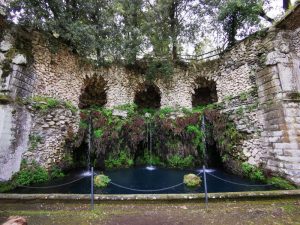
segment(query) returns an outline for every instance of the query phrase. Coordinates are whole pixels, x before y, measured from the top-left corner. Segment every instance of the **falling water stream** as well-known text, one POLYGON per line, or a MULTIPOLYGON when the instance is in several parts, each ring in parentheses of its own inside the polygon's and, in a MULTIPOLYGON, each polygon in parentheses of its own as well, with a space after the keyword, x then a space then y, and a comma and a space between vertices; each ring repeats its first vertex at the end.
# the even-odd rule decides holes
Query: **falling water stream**
POLYGON ((152 171, 156 169, 156 167, 152 165, 152 132, 151 123, 152 122, 148 121, 146 127, 147 125, 147 148, 149 149, 147 149, 149 153, 150 161, 150 165, 149 165, 145 168, 150 171, 152 171))
POLYGON ((205 167, 207 168, 207 157, 206 150, 207 152, 206 145, 206 128, 205 115, 203 114, 201 122, 201 130, 203 135, 202 135, 203 151, 203 162, 205 167))
POLYGON ((88 131, 87 140, 88 144, 87 159, 87 170, 81 175, 86 176, 91 176, 91 156, 92 140, 92 119, 90 114, 89 117, 88 131))

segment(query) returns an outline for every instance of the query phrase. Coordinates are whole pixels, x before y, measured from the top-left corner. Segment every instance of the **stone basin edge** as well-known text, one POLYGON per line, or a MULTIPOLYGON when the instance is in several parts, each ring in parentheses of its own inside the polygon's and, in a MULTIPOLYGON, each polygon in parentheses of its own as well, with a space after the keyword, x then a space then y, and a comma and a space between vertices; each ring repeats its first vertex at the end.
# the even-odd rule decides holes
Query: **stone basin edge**
MULTIPOLYGON (((200 200, 204 200, 205 196, 203 192, 198 194, 115 194, 111 195, 107 194, 94 194, 94 203, 109 202, 113 202, 140 201, 149 201, 153 202, 168 201, 181 201, 200 200)), ((265 191, 239 192, 208 193, 208 197, 209 201, 213 201, 236 200, 249 200, 270 199, 295 198, 300 198, 300 189, 295 190, 287 190, 265 191)), ((0 196, 0 202, 9 201, 36 201, 34 202, 61 201, 72 202, 81 201, 88 202, 91 198, 91 194, 13 194, 7 193, 9 194, 2 193, 0 196)))

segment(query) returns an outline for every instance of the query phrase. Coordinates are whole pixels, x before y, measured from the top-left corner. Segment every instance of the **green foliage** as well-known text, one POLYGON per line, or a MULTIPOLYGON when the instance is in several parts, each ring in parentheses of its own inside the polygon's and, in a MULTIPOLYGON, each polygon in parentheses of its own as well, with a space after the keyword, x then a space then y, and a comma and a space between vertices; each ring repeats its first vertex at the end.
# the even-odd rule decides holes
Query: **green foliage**
POLYGON ((12 190, 16 187, 15 186, 12 182, 7 181, 9 182, 0 182, 0 193, 4 193, 12 190))
POLYGON ((288 181, 280 177, 276 176, 269 178, 267 178, 267 183, 270 184, 271 184, 278 188, 282 189, 291 190, 296 189, 296 187, 288 181))
POLYGON ((18 185, 25 186, 37 183, 41 183, 45 182, 49 180, 49 176, 47 171, 44 168, 33 162, 32 163, 31 165, 24 164, 22 169, 13 176, 13 181, 18 187, 18 185))
POLYGON ((73 105, 74 104, 68 101, 63 102, 65 103, 65 107, 68 109, 74 114, 78 111, 78 108, 77 107, 73 105))
POLYGON ((194 157, 192 156, 183 157, 178 154, 177 154, 170 156, 167 160, 167 165, 172 168, 190 168, 194 166, 194 157))
POLYGON ((33 108, 35 108, 37 110, 47 111, 47 110, 52 108, 56 108, 60 103, 59 101, 53 98, 40 96, 34 96, 32 99, 33 108))
POLYGON ((101 138, 103 134, 103 130, 102 129, 98 129, 94 131, 94 137, 97 138, 101 138))
POLYGON ((165 107, 160 109, 159 109, 156 114, 157 116, 158 114, 159 118, 163 119, 170 115, 170 113, 171 113, 175 110, 169 107, 165 107))
POLYGON ((40 135, 36 134, 30 134, 29 136, 29 140, 30 144, 29 151, 34 151, 39 143, 41 143, 42 139, 42 138, 40 135))
POLYGON ((199 153, 204 154, 205 144, 204 142, 203 144, 203 139, 205 134, 204 133, 198 125, 191 125, 187 126, 187 131, 188 133, 192 133, 194 134, 193 143, 194 145, 198 147, 199 153))
POLYGON ((115 107, 115 109, 117 109, 122 110, 127 112, 128 116, 134 116, 132 115, 136 114, 137 110, 137 105, 133 103, 134 104, 126 104, 115 107))
POLYGON ((54 179, 61 178, 65 176, 64 172, 58 167, 56 166, 54 166, 50 169, 49 174, 50 179, 54 179))
POLYGON ((164 164, 161 160, 159 156, 148 153, 150 152, 146 150, 144 150, 144 153, 142 157, 138 157, 136 160, 136 164, 139 165, 149 165, 160 166, 164 166, 164 164))
POLYGON ((245 162, 243 163, 242 164, 242 169, 245 176, 248 177, 253 180, 261 181, 265 181, 266 178, 265 177, 262 171, 257 167, 246 162, 245 162))
POLYGON ((259 0, 229 0, 224 4, 222 4, 220 10, 218 20, 223 24, 223 28, 227 35, 228 41, 228 46, 231 47, 235 43, 238 30, 246 26, 255 25, 259 23, 259 16, 263 11, 263 1, 259 0))
POLYGON ((103 174, 101 174, 94 177, 94 185, 98 188, 103 188, 107 187, 111 180, 109 177, 103 174))
POLYGON ((167 60, 162 60, 152 59, 148 64, 148 66, 146 72, 146 79, 150 80, 154 80, 157 78, 169 79, 173 73, 173 63, 167 60))
POLYGON ((84 121, 81 120, 79 124, 79 127, 83 129, 87 129, 88 128, 88 124, 84 121))
POLYGON ((192 111, 194 113, 198 113, 202 114, 205 110, 212 108, 213 108, 213 104, 209 104, 211 105, 201 105, 193 108, 192 111))
POLYGON ((105 160, 105 167, 110 169, 113 168, 126 168, 131 167, 134 163, 133 159, 129 154, 127 151, 123 150, 117 154, 115 155, 111 154, 107 157, 109 158, 105 160))

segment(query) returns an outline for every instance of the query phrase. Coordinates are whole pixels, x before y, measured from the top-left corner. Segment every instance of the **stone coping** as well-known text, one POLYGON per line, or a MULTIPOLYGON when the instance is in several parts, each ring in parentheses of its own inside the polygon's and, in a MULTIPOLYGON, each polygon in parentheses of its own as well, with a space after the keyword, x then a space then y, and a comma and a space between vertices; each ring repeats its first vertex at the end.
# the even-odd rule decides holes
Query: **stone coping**
MULTIPOLYGON (((137 202, 142 201, 151 202, 174 201, 179 201, 204 200, 205 196, 203 192, 199 194, 118 194, 120 195, 95 194, 94 199, 95 203, 108 202, 122 202, 133 201, 137 202)), ((300 189, 296 190, 288 190, 266 191, 240 192, 209 193, 208 196, 209 201, 213 201, 236 200, 249 200, 270 199, 279 198, 277 199, 288 198, 300 198, 300 189)), ((5 194, 1 193, 0 196, 0 202, 9 201, 33 201, 38 202, 57 201, 70 202, 83 201, 85 202, 90 201, 90 194, 9 194, 5 194)))

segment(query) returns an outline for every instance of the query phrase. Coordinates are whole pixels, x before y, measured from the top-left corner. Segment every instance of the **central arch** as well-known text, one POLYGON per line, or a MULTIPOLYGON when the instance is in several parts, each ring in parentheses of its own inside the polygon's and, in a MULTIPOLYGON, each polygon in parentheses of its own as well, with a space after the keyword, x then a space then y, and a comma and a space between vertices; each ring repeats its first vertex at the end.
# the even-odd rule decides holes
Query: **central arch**
POLYGON ((79 108, 84 109, 93 106, 103 107, 106 104, 107 100, 107 96, 106 89, 107 83, 104 79, 104 78, 100 76, 95 75, 90 78, 85 79, 84 84, 84 88, 82 89, 82 93, 80 97, 79 98, 79 108))
POLYGON ((142 89, 135 94, 134 103, 137 105, 138 109, 148 108, 151 109, 159 109, 161 105, 161 93, 159 89, 156 85, 152 84, 144 84, 142 89))
POLYGON ((216 84, 214 81, 208 80, 202 77, 198 78, 197 77, 195 84, 196 84, 196 88, 194 89, 194 93, 192 96, 192 107, 202 106, 203 105, 207 105, 218 101, 216 88, 216 84))

